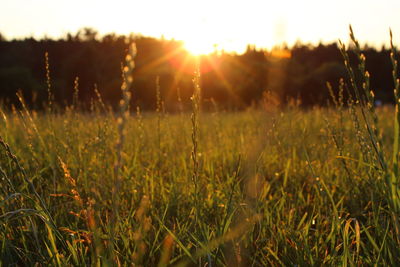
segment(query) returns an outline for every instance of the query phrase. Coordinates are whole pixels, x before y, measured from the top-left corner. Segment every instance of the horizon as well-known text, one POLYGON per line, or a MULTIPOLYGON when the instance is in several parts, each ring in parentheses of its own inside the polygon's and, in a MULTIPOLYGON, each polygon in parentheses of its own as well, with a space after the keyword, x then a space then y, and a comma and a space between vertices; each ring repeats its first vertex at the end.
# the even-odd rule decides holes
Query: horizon
POLYGON ((400 34, 400 23, 396 16, 400 11, 400 3, 392 0, 382 2, 372 1, 354 1, 347 3, 342 0, 331 3, 321 3, 315 0, 308 0, 294 3, 278 2, 265 3, 258 0, 246 1, 220 1, 216 3, 204 1, 200 4, 195 1, 186 1, 174 0, 167 3, 155 0, 138 3, 120 0, 113 3, 89 0, 82 3, 75 0, 69 1, 59 1, 41 0, 32 2, 27 0, 5 1, 0 11, 0 15, 3 19, 0 23, 0 32, 7 40, 29 38, 42 39, 46 37, 53 39, 65 37, 67 33, 75 33, 80 29, 87 27, 94 29, 102 36, 111 33, 122 35, 136 34, 144 36, 184 42, 186 48, 194 54, 205 54, 217 51, 243 53, 249 44, 257 48, 268 49, 285 44, 290 47, 297 43, 316 45, 320 43, 327 44, 341 40, 348 44, 348 26, 352 25, 357 38, 363 45, 378 48, 389 45, 389 27, 394 32, 394 42, 400 34))

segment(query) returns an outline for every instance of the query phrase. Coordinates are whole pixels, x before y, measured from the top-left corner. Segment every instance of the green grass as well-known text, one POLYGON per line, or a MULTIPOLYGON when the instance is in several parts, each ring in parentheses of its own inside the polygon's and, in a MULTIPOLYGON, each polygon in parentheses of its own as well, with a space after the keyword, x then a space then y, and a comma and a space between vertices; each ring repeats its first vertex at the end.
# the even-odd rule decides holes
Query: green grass
MULTIPOLYGON (((239 260, 245 267, 249 263, 257 266, 283 263, 289 265, 351 264, 394 263, 399 262, 395 229, 386 218, 390 208, 378 186, 379 180, 369 162, 365 162, 358 146, 350 116, 345 113, 342 126, 335 111, 318 109, 306 112, 295 109, 279 113, 249 112, 204 114, 199 118, 197 158, 198 164, 197 197, 194 196, 191 129, 190 115, 166 115, 162 117, 160 132, 161 145, 158 144, 158 114, 143 114, 142 122, 136 117, 129 118, 126 123, 125 145, 122 152, 123 164, 120 171, 119 202, 119 218, 116 224, 113 254, 107 253, 111 239, 112 198, 114 163, 118 157, 115 145, 118 134, 118 125, 113 115, 87 115, 71 112, 61 115, 31 114, 32 121, 26 115, 8 113, 2 123, 0 134, 9 146, 15 158, 2 151, 0 159, 2 171, 2 239, 1 258, 4 265, 23 262, 32 265, 36 263, 87 265, 97 263, 118 262, 130 265, 136 261, 146 266, 156 266, 164 254, 171 255, 164 260, 172 264, 210 261, 215 265, 230 265, 239 260), (343 131, 343 151, 340 159, 332 137, 332 129, 328 129, 325 118, 329 120, 330 127, 343 131), (48 236, 52 236, 54 243, 49 241, 48 236), (169 247, 164 244, 168 240, 169 247)), ((383 138, 390 145, 392 133, 392 123, 382 120, 383 138)), ((386 118, 393 110, 382 110, 379 114, 386 118)))
MULTIPOLYGON (((252 109, 242 112, 200 112, 200 89, 196 81, 192 113, 168 114, 163 111, 159 98, 157 113, 144 113, 137 109, 136 115, 126 113, 130 96, 126 91, 132 81, 125 77, 121 106, 118 114, 108 112, 100 97, 94 104, 92 113, 79 112, 79 103, 59 113, 48 111, 38 113, 24 108, 20 111, 1 111, 0 124, 0 223, 0 265, 57 266, 250 266, 400 265, 398 249, 400 244, 398 174, 398 147, 399 131, 398 106, 374 109, 361 54, 357 54, 360 63, 357 69, 348 68, 350 77, 359 70, 364 84, 361 88, 355 80, 350 82, 358 97, 344 106, 341 94, 333 97, 336 107, 301 110, 295 106, 273 112, 252 109)), ((128 73, 133 67, 127 57, 128 73)), ((48 77, 49 96, 51 100, 50 81, 48 77)), ((346 60, 346 50, 344 46, 342 51, 346 60)), ((395 69, 398 64, 392 56, 395 69)), ((346 87, 342 83, 340 93, 346 87)))

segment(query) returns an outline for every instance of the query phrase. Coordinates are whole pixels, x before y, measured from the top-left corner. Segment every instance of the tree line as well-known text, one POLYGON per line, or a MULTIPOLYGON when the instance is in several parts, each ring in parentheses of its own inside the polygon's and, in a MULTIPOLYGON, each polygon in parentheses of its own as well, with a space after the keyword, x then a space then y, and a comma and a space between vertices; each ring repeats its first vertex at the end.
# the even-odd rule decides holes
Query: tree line
MULTIPOLYGON (((277 48, 268 51, 249 46, 243 54, 226 53, 222 51, 195 58, 185 50, 182 42, 134 35, 129 36, 110 34, 100 37, 95 30, 86 28, 73 35, 69 33, 63 38, 57 40, 46 38, 39 40, 28 38, 20 40, 7 40, 0 34, 0 101, 5 105, 17 105, 18 101, 16 93, 21 92, 28 106, 40 109, 48 103, 50 89, 52 101, 61 107, 72 103, 75 91, 82 107, 89 108, 91 102, 98 97, 98 91, 104 102, 115 108, 120 100, 120 87, 122 82, 121 67, 129 43, 135 42, 138 52, 135 61, 135 70, 133 74, 132 107, 139 106, 143 109, 151 110, 156 107, 158 90, 165 109, 173 111, 190 105, 190 97, 193 91, 193 74, 197 65, 200 66, 201 77, 202 97, 205 106, 217 105, 226 109, 242 109, 252 105, 259 105, 266 101, 272 105, 283 106, 294 100, 304 106, 325 105, 330 97, 325 82, 330 82, 336 90, 340 78, 347 79, 347 74, 340 51, 336 43, 313 46, 298 43, 291 47, 277 48)), ((391 70, 390 51, 383 46, 380 50, 364 46, 363 52, 367 59, 367 69, 371 76, 371 85, 378 100, 384 103, 393 102, 393 86, 391 70)), ((352 63, 356 66, 357 61, 354 55, 350 53, 352 63)))

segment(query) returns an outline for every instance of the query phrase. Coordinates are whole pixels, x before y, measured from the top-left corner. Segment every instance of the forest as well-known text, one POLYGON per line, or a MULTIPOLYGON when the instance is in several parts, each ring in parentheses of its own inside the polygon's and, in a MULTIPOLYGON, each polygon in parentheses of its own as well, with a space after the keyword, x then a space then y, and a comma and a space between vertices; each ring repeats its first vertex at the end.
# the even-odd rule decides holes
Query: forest
MULTIPOLYGON (((220 51, 195 58, 184 49, 184 44, 179 41, 132 35, 128 36, 113 34, 100 36, 95 29, 84 28, 75 34, 68 34, 64 37, 56 40, 48 38, 37 40, 30 38, 18 40, 7 40, 0 34, 0 98, 4 105, 18 104, 16 93, 20 90, 30 108, 42 109, 49 97, 48 92, 52 92, 53 101, 62 107, 72 103, 74 91, 79 92, 78 97, 83 108, 89 108, 92 99, 96 98, 96 90, 107 104, 116 107, 120 98, 121 65, 129 43, 135 42, 138 50, 133 77, 133 91, 132 106, 138 106, 145 110, 155 110, 158 89, 165 109, 173 111, 190 104, 190 97, 193 91, 193 75, 198 59, 200 67, 203 104, 205 108, 216 103, 221 109, 238 110, 254 105, 259 105, 266 102, 279 107, 295 102, 305 107, 316 105, 325 106, 329 100, 329 93, 326 87, 327 82, 332 83, 334 90, 341 78, 347 79, 347 74, 339 48, 337 43, 313 45, 297 43, 291 47, 277 47, 270 50, 262 49, 249 45, 245 53, 237 54, 220 51)), ((389 49, 383 47, 379 50, 364 45, 363 52, 367 58, 366 67, 371 77, 371 87, 379 103, 393 103, 393 87, 389 49)), ((356 64, 355 54, 350 52, 351 63, 356 64)))

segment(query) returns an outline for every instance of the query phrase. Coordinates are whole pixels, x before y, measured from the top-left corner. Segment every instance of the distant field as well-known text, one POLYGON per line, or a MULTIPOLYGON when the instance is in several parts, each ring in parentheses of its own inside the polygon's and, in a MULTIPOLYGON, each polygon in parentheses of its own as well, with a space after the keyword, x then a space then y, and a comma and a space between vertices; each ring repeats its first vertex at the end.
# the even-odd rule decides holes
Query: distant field
MULTIPOLYGON (((99 113, 85 114, 71 110, 59 115, 26 111, 4 113, 0 120, 0 135, 5 143, 0 153, 1 178, 1 261, 4 266, 15 264, 77 266, 113 263, 124 265, 163 266, 176 264, 209 266, 324 265, 370 265, 377 262, 385 264, 399 263, 397 226, 393 224, 389 204, 382 188, 382 174, 372 150, 370 154, 362 154, 362 138, 367 145, 365 126, 358 132, 349 107, 341 112, 333 108, 302 111, 297 108, 289 108, 285 111, 269 112, 254 110, 239 113, 219 112, 198 114, 196 168, 191 157, 194 145, 192 124, 190 114, 139 113, 131 115, 126 122, 124 143, 121 152, 115 147, 119 137, 117 121, 113 113, 99 113), (192 178, 195 168, 198 173, 197 180, 192 178), (118 155, 123 158, 118 165, 118 155), (113 211, 118 208, 117 218, 113 211)), ((393 129, 393 108, 379 109, 379 127, 387 157, 391 156, 393 129)))

